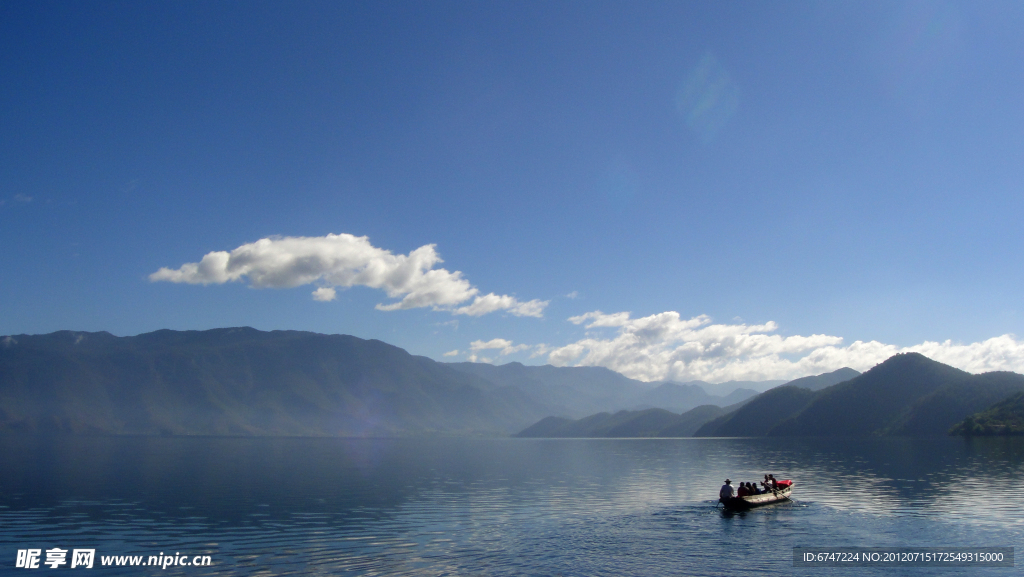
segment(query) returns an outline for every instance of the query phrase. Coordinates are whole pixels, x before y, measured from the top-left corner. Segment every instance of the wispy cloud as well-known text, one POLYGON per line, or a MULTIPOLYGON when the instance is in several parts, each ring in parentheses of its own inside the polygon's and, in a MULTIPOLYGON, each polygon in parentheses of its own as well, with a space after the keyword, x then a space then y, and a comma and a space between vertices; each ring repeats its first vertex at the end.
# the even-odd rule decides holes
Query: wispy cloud
POLYGON ((14 202, 19 203, 25 204, 29 203, 33 201, 33 198, 34 197, 19 193, 14 195, 13 200, 14 202))
POLYGON ((541 343, 533 346, 533 350, 530 355, 530 359, 535 358, 549 354, 552 349, 553 348, 545 344, 541 343))
POLYGON ((475 297, 472 303, 466 306, 456 308, 452 313, 473 316, 480 316, 494 311, 505 310, 517 316, 527 316, 540 318, 549 301, 541 301, 536 299, 522 303, 510 295, 496 295, 492 293, 486 295, 475 297))
POLYGON ((368 238, 342 233, 316 237, 271 237, 241 246, 231 251, 208 252, 198 263, 186 263, 176 269, 162 268, 149 276, 150 281, 209 285, 246 280, 253 288, 289 288, 316 283, 321 286, 312 292, 314 300, 329 301, 336 297, 336 287, 364 286, 382 290, 397 302, 375 305, 383 311, 429 307, 461 315, 478 316, 497 311, 504 311, 517 316, 541 317, 549 301, 534 300, 523 302, 512 296, 491 293, 484 295, 458 272, 434 267, 443 262, 433 244, 420 247, 403 256, 371 245, 368 238))
POLYGON ((773 333, 778 329, 775 322, 760 325, 736 324, 714 324, 704 315, 683 320, 677 312, 671 311, 634 319, 626 312, 610 314, 595 311, 567 319, 574 324, 586 324, 587 329, 615 329, 614 334, 604 338, 592 336, 547 351, 549 362, 555 365, 603 366, 640 380, 701 380, 716 382, 734 379, 743 380, 788 379, 835 370, 844 366, 864 371, 893 355, 902 352, 918 352, 938 361, 975 373, 996 370, 1021 371, 1024 367, 1024 343, 1011 334, 965 345, 952 342, 927 342, 906 348, 873 341, 857 341, 845 346, 841 337, 820 334, 784 337, 773 333))
POLYGON ((712 140, 722 127, 729 122, 737 110, 740 92, 738 87, 727 70, 712 53, 707 52, 690 73, 676 96, 676 104, 688 127, 706 141, 712 140))
POLYGON ((514 345, 513 342, 505 339, 497 338, 488 341, 477 340, 470 343, 470 350, 476 353, 485 350, 498 350, 500 356, 505 356, 529 349, 531 345, 522 344, 514 345))
POLYGON ((452 357, 456 356, 461 352, 457 349, 443 353, 444 358, 445 357, 452 357))

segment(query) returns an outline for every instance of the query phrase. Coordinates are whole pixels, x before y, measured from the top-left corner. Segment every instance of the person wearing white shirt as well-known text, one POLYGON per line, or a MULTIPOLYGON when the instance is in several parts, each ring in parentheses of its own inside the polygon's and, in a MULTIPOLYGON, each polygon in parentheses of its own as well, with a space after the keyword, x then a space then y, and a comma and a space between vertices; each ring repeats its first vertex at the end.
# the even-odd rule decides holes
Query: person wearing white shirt
POLYGON ((734 490, 731 484, 731 480, 726 478, 725 483, 720 490, 720 502, 730 498, 734 497, 734 490))

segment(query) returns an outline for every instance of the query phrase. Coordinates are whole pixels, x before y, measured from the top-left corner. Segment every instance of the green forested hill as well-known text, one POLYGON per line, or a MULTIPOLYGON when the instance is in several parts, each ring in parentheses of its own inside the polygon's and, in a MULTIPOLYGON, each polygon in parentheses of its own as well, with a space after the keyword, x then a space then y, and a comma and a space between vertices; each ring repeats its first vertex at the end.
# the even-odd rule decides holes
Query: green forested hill
POLYGON ((969 436, 978 435, 1024 435, 1024 392, 1019 392, 995 404, 986 410, 969 416, 951 428, 950 434, 969 436))
POLYGON ((974 376, 966 381, 959 381, 943 386, 934 392, 919 399, 885 432, 893 434, 912 435, 941 435, 947 433, 951 424, 963 419, 965 415, 981 411, 1014 394, 1024 390, 1024 376, 1010 372, 991 372, 974 376))

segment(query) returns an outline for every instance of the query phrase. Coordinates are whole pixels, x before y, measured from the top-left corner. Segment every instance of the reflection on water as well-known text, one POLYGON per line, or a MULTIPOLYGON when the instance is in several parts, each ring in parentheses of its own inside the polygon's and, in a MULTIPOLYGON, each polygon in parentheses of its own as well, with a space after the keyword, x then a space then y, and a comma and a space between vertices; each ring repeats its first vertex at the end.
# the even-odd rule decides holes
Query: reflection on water
MULTIPOLYGON (((212 555, 212 568, 167 568, 169 574, 519 575, 524 574, 603 575, 640 574, 746 575, 757 569, 775 575, 822 574, 822 569, 792 567, 792 546, 1024 546, 1024 491, 1014 491, 1024 467, 1024 439, 643 439, 629 440, 397 439, 393 440, 176 438, 6 439, 0 439, 0 573, 12 571, 17 548, 95 547, 98 555, 179 553, 212 555), (792 502, 735 514, 715 509, 715 499, 723 478, 753 482, 768 472, 797 481, 792 502)), ((974 576, 1008 569, 964 569, 974 576)), ((887 567, 879 575, 901 574, 887 567)))

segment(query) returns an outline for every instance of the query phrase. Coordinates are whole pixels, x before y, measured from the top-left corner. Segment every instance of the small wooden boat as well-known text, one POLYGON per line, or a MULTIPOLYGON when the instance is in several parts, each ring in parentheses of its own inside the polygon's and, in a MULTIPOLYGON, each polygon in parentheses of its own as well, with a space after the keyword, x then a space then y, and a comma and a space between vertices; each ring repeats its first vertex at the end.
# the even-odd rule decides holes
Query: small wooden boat
POLYGON ((737 510, 744 510, 782 501, 789 500, 792 490, 793 485, 791 481, 779 481, 779 488, 771 492, 755 495, 751 495, 740 497, 734 497, 720 500, 726 509, 737 510))

